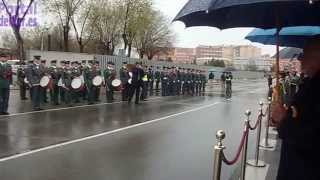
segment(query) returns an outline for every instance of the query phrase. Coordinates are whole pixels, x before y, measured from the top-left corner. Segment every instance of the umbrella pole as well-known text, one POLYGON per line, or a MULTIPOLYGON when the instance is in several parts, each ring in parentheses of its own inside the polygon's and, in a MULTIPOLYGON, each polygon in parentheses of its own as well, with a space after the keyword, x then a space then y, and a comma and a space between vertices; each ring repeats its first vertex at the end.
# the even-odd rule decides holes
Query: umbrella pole
POLYGON ((276 33, 276 93, 277 95, 275 101, 279 101, 281 100, 280 95, 280 66, 279 68, 280 64, 280 49, 279 51, 280 41, 279 36, 280 28, 277 28, 276 33))

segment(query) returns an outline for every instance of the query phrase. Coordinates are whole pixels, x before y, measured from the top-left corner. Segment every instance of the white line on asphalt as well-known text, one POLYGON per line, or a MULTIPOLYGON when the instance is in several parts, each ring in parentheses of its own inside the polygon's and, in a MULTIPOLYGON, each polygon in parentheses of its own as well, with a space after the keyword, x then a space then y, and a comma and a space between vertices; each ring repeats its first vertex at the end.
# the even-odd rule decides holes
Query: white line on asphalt
MULTIPOLYGON (((69 107, 62 108, 50 109, 43 110, 39 111, 34 111, 28 112, 18 113, 7 115, 0 116, 0 119, 4 117, 21 116, 19 115, 35 114, 39 113, 50 112, 64 110, 73 109, 89 107, 99 106, 115 104, 119 104, 124 103, 124 101, 120 101, 118 102, 108 103, 104 103, 89 105, 85 105, 69 107)), ((156 98, 151 98, 147 100, 154 100, 162 98, 163 97, 158 97, 156 98)))
POLYGON ((112 134, 137 127, 153 123, 164 120, 170 118, 175 117, 192 112, 193 112, 208 108, 215 106, 223 102, 217 102, 215 103, 199 107, 185 111, 178 113, 170 115, 156 119, 141 123, 126 127, 107 132, 91 136, 62 143, 54 145, 49 146, 42 148, 19 154, 0 159, 0 162, 4 162, 10 160, 16 159, 22 157, 34 154, 40 152, 52 149, 57 148, 68 145, 76 143, 81 142, 99 137, 112 134))

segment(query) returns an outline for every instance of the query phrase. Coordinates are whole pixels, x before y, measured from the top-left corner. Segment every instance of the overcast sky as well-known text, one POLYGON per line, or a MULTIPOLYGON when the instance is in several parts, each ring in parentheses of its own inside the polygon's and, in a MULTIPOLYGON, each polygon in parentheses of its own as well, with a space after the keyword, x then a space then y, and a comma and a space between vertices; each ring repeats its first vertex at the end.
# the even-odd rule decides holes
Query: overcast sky
MULTIPOLYGON (((186 29, 183 23, 179 22, 175 22, 171 24, 172 28, 178 37, 176 46, 183 47, 195 47, 200 44, 203 45, 223 45, 221 44, 227 45, 234 44, 238 45, 247 44, 252 44, 261 48, 264 55, 265 54, 269 54, 273 55, 275 52, 275 46, 267 46, 255 43, 251 43, 243 38, 253 29, 249 28, 237 28, 224 30, 222 31, 216 28, 208 27, 194 27, 186 29)), ((154 6, 161 11, 172 20, 183 6, 185 5, 188 0, 154 0, 154 6)))

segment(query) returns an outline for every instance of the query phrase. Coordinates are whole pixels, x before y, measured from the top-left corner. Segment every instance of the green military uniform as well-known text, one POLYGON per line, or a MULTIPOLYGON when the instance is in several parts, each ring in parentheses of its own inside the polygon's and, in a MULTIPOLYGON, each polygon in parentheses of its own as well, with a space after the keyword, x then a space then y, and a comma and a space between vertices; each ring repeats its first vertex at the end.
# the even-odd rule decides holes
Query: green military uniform
POLYGON ((56 64, 54 64, 58 61, 51 61, 52 64, 51 65, 48 69, 48 73, 51 77, 52 81, 52 87, 50 89, 50 95, 51 103, 55 105, 59 105, 59 93, 60 89, 59 88, 58 83, 62 75, 62 74, 56 66, 56 64))
MULTIPOLYGON (((47 92, 47 87, 40 87, 41 98, 40 96, 40 98, 41 102, 46 103, 48 103, 47 92)), ((48 74, 48 68, 46 66, 46 60, 42 60, 41 63, 42 68, 43 66, 43 72, 42 77, 48 74)))
POLYGON ((154 76, 155 76, 156 84, 156 91, 159 91, 159 85, 161 81, 161 73, 159 69, 159 67, 157 67, 157 69, 154 76))
POLYGON ((126 68, 127 63, 125 61, 124 64, 123 62, 124 66, 124 68, 123 66, 120 70, 120 79, 122 83, 122 101, 127 101, 129 96, 130 85, 129 82, 128 82, 131 77, 130 77, 127 67, 126 68))
MULTIPOLYGON (((10 94, 10 84, 12 84, 12 69, 11 65, 5 62, 0 62, 0 115, 8 115, 8 106, 10 94)), ((6 57, 2 57, 0 58, 4 58, 6 57)))
POLYGON ((100 87, 95 87, 93 84, 93 78, 97 76, 97 75, 101 76, 101 70, 99 68, 92 66, 92 61, 89 61, 89 66, 85 69, 84 74, 84 76, 85 84, 87 88, 88 98, 88 103, 93 105, 94 101, 97 101, 99 97, 98 95, 100 94, 100 87))
POLYGON ((108 68, 105 69, 103 73, 104 78, 105 82, 106 90, 106 98, 108 102, 110 102, 114 100, 114 95, 113 97, 114 92, 113 85, 112 87, 112 82, 115 78, 116 77, 116 73, 114 69, 110 66, 114 64, 108 64, 108 68))
POLYGON ((27 86, 28 86, 24 81, 26 77, 25 70, 25 69, 24 65, 23 65, 19 66, 19 67, 17 71, 17 81, 20 88, 19 87, 20 95, 20 99, 23 100, 27 100, 26 95, 27 86))
POLYGON ((64 98, 65 102, 68 106, 72 106, 71 102, 72 100, 72 90, 71 86, 72 78, 72 69, 73 68, 69 67, 70 62, 68 61, 66 61, 66 65, 67 65, 63 72, 62 77, 62 81, 63 85, 62 85, 64 93, 64 98))
POLYGON ((201 75, 201 87, 199 88, 202 88, 202 92, 203 92, 207 91, 205 90, 207 81, 207 77, 205 73, 205 71, 203 71, 201 75))
MULTIPOLYGON (((81 68, 76 65, 80 64, 78 62, 74 62, 72 63, 76 66, 73 66, 71 71, 72 80, 76 78, 80 78, 81 74, 82 76, 81 68)), ((79 97, 80 99, 80 93, 82 93, 77 90, 73 90, 72 88, 71 94, 72 92, 72 97, 75 101, 75 103, 79 103, 80 102, 79 97)))
POLYGON ((40 107, 41 95, 44 95, 42 94, 41 93, 40 82, 41 78, 44 74, 45 70, 43 65, 39 64, 40 56, 35 56, 35 61, 34 63, 29 65, 26 71, 26 73, 27 79, 31 88, 30 90, 31 92, 32 106, 34 111, 37 111, 42 110, 40 107))

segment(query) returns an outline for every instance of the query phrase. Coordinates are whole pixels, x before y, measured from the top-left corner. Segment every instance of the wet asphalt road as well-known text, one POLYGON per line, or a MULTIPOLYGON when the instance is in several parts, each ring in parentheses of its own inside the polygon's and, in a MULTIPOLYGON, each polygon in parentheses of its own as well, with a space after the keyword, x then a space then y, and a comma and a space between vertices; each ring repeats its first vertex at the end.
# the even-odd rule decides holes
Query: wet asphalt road
MULTIPOLYGON (((234 83, 234 95, 231 101, 227 101, 219 95, 219 90, 210 90, 205 96, 197 97, 170 97, 166 98, 154 97, 147 102, 137 106, 119 102, 112 104, 105 104, 72 108, 35 113, 28 113, 29 106, 25 105, 15 112, 27 112, 23 114, 14 114, 8 117, 0 117, 0 156, 6 159, 0 159, 0 180, 89 180, 180 180, 211 179, 212 167, 212 147, 215 143, 215 130, 224 129, 228 135, 224 143, 227 147, 226 154, 229 158, 234 154, 239 142, 243 127, 244 111, 249 108, 253 110, 254 117, 256 117, 259 99, 264 98, 266 94, 265 82, 254 81, 234 83), (31 150, 37 150, 30 153, 23 153, 31 150), (15 154, 22 154, 17 156, 11 156, 15 154), (131 124, 136 126, 130 128, 131 124), (116 129, 130 127, 126 129, 116 129)), ((223 177, 229 177, 234 168, 223 167, 223 177)), ((253 147, 255 141, 250 140, 250 146, 253 147)))

